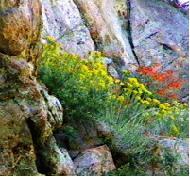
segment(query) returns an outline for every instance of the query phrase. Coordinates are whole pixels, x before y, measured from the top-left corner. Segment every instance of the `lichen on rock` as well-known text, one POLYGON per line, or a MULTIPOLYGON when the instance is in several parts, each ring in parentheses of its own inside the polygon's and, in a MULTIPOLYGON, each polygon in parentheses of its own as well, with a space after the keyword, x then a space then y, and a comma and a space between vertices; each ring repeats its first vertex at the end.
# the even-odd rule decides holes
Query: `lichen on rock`
POLYGON ((47 91, 38 82, 35 75, 36 63, 40 55, 40 43, 39 45, 41 28, 41 4, 39 0, 32 0, 10 1, 6 0, 0 3, 0 83, 0 127, 1 131, 0 144, 0 175, 36 175, 40 173, 47 174, 58 174, 59 162, 59 152, 55 151, 58 148, 53 136, 54 129, 62 124, 62 108, 56 98, 48 95, 47 91), (43 162, 44 165, 51 166, 49 170, 41 168, 37 161, 43 162), (44 152, 47 156, 42 156, 44 152), (50 154, 53 150, 54 154, 50 154), (56 158, 50 158, 54 156, 56 158))

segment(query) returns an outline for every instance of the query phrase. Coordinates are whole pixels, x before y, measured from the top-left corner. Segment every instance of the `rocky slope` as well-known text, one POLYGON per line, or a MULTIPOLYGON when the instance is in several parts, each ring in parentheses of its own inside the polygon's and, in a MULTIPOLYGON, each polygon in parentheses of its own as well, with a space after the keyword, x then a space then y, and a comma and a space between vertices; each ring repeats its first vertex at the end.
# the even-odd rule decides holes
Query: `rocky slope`
MULTIPOLYGON (((89 1, 83 0, 2 0, 0 3, 0 131, 0 175, 35 175, 39 174, 52 175, 101 175, 115 168, 111 153, 107 146, 95 141, 92 146, 84 142, 80 145, 77 154, 72 156, 72 152, 68 152, 64 147, 60 148, 56 142, 61 140, 61 137, 55 138, 54 131, 62 126, 63 118, 63 111, 58 99, 48 94, 47 89, 36 80, 37 75, 38 59, 40 59, 41 49, 40 40, 48 36, 53 36, 62 46, 65 51, 85 57, 92 51, 96 50, 100 51, 107 57, 112 59, 117 66, 121 69, 127 68, 133 70, 140 65, 148 65, 159 62, 163 65, 163 69, 171 68, 178 71, 183 77, 188 78, 188 16, 166 3, 160 0, 127 0, 93 0, 89 1), (75 158, 73 160, 70 155, 75 158)), ((105 128, 100 128, 96 127, 89 127, 90 131, 94 131, 94 139, 99 132, 109 134, 105 128)), ((181 147, 182 151, 186 164, 188 157, 186 148, 181 147)), ((187 97, 187 88, 185 88, 182 97, 187 97)), ((125 148, 120 154, 125 155, 125 148)), ((81 134, 84 128, 81 125, 81 134)), ((78 138, 86 136, 85 133, 78 138)), ((176 149, 172 145, 171 149, 176 149)))
POLYGON ((50 174, 57 174, 62 173, 62 166, 60 159, 61 153, 56 144, 53 134, 54 129, 62 124, 62 108, 59 102, 55 97, 48 95, 46 89, 37 82, 35 75, 37 65, 36 64, 39 57, 41 48, 39 43, 41 27, 41 3, 37 0, 29 0, 25 1, 5 1, 0 4, 0 58, 0 127, 1 131, 0 146, 0 175, 26 175, 31 174, 35 175, 40 172, 50 174), (52 155, 49 158, 50 150, 52 155), (41 167, 42 162, 45 166, 41 167))
MULTIPOLYGON (((144 1, 138 0, 131 1, 121 0, 96 0, 88 1, 82 0, 50 1, 43 0, 43 36, 54 36, 57 40, 63 44, 63 49, 68 52, 77 54, 83 56, 88 55, 89 52, 95 50, 101 51, 105 56, 113 59, 119 66, 119 68, 127 68, 133 71, 140 65, 148 66, 157 63, 161 64, 163 70, 168 69, 172 69, 177 72, 184 78, 188 79, 188 42, 189 38, 188 33, 188 15, 184 15, 180 10, 161 0, 157 1, 157 0, 144 1)), ((188 89, 184 88, 181 94, 183 99, 188 96, 188 89)))

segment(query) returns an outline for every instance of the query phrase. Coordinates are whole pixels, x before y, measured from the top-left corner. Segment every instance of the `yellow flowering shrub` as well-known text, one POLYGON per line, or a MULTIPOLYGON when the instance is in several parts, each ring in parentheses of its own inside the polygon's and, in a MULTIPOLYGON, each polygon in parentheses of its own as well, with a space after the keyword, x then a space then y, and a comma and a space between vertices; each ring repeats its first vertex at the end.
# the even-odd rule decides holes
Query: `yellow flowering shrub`
POLYGON ((88 59, 83 59, 76 55, 64 53, 60 50, 60 45, 53 40, 52 38, 48 38, 48 43, 44 47, 44 48, 40 70, 41 79, 47 86, 51 92, 52 92, 59 98, 67 113, 71 117, 83 119, 91 117, 97 112, 104 108, 108 99, 107 99, 110 94, 110 91, 114 83, 113 79, 107 72, 106 66, 103 61, 103 58, 100 52, 92 52, 88 59))
MULTIPOLYGON (((53 38, 48 38, 48 43, 44 45, 44 50, 42 56, 42 61, 40 67, 40 78, 44 84, 48 87, 50 92, 59 98, 64 108, 65 117, 71 119, 76 119, 80 121, 89 119, 90 121, 95 120, 101 121, 109 123, 111 130, 115 132, 116 135, 120 135, 118 142, 123 143, 127 146, 129 151, 135 162, 140 159, 144 160, 147 159, 147 152, 150 152, 150 147, 151 141, 148 135, 160 135, 169 136, 188 137, 188 109, 187 105, 176 102, 169 103, 158 100, 152 92, 128 71, 124 71, 125 77, 121 80, 112 78, 108 73, 106 65, 104 63, 104 58, 100 52, 92 52, 90 56, 86 59, 83 59, 78 56, 62 52, 59 44, 55 42, 53 38)), ((68 134, 73 134, 73 128, 68 126, 64 133, 68 134)), ((154 156, 149 154, 149 158, 154 156)), ((148 162, 152 165, 151 161, 148 162)))
MULTIPOLYGON (((187 105, 183 104, 180 103, 176 101, 173 103, 162 102, 154 97, 154 93, 150 92, 146 86, 140 82, 137 78, 131 76, 127 76, 129 77, 125 78, 121 81, 117 80, 115 83, 120 84, 121 88, 117 95, 116 93, 115 99, 119 100, 121 104, 125 104, 125 108, 123 109, 132 109, 132 107, 136 107, 133 105, 139 105, 137 110, 136 114, 144 110, 143 116, 145 117, 145 121, 151 119, 152 124, 154 121, 155 123, 161 125, 159 129, 163 129, 164 134, 175 136, 179 136, 180 134, 183 136, 187 136, 188 129, 184 122, 188 123, 188 109, 187 105), (153 110, 153 114, 151 111, 149 113, 149 110, 153 110)), ((129 75, 129 72, 127 72, 127 75, 129 75)), ((126 115, 129 117, 132 115, 126 115)))
POLYGON ((144 84, 143 84, 128 71, 124 71, 125 77, 121 80, 112 78, 108 73, 106 65, 104 63, 104 58, 100 52, 92 52, 90 56, 86 59, 79 58, 79 56, 61 52, 60 44, 55 42, 53 38, 48 38, 48 43, 44 45, 44 50, 42 56, 40 71, 41 80, 48 86, 49 90, 59 98, 68 116, 74 118, 82 119, 91 118, 97 115, 97 114, 111 105, 118 104, 120 109, 124 109, 126 120, 134 117, 137 119, 138 116, 144 117, 144 121, 159 121, 166 125, 162 125, 168 128, 166 133, 172 132, 171 135, 179 135, 184 128, 182 121, 184 121, 177 118, 181 116, 186 117, 181 112, 187 112, 187 107, 177 102, 171 104, 162 102, 154 97, 154 93, 150 92, 144 84))

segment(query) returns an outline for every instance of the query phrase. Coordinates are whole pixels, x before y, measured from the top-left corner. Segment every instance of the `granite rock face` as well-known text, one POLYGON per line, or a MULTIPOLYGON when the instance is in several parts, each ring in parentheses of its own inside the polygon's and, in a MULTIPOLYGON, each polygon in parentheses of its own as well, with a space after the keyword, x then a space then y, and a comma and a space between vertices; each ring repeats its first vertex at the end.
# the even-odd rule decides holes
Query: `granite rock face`
MULTIPOLYGON (((136 56, 140 65, 150 66, 155 63, 159 63, 163 66, 162 70, 171 69, 179 74, 182 79, 188 79, 188 59, 189 47, 188 20, 188 16, 183 14, 180 10, 162 1, 152 0, 147 1, 145 0, 134 0, 130 2, 130 22, 131 38, 133 45, 133 50, 136 56)), ((186 85, 181 94, 183 98, 185 96, 189 93, 186 85)))
MULTIPOLYGON (((84 0, 48 1, 43 0, 43 5, 43 32, 44 36, 52 36, 62 43, 63 49, 68 52, 78 54, 84 57, 91 51, 96 50, 101 51, 105 56, 113 59, 115 63, 119 65, 121 69, 129 69, 133 71, 140 65, 150 65, 155 63, 159 63, 163 65, 163 69, 172 69, 179 72, 182 78, 188 78, 188 73, 186 72, 188 69, 188 16, 183 13, 163 0, 152 0, 148 1, 144 0, 127 0, 129 1, 121 0, 94 0, 88 1, 84 0)), ((184 92, 183 96, 187 95, 187 88, 182 91, 184 92)))
POLYGON ((126 30, 127 26, 127 19, 128 11, 126 1, 122 0, 118 1, 108 0, 101 0, 103 1, 95 0, 90 1, 80 0, 74 0, 80 10, 89 27, 90 32, 92 37, 95 42, 97 49, 98 50, 104 53, 106 57, 114 58, 116 62, 121 64, 125 68, 127 65, 130 70, 132 66, 137 63, 133 54, 131 50, 131 47, 128 40, 128 34, 126 30))
POLYGON ((175 62, 181 58, 187 59, 188 49, 188 18, 174 8, 163 2, 159 1, 152 0, 148 1, 135 0, 130 2, 131 8, 130 13, 131 33, 135 52, 138 58, 140 63, 147 65, 150 64, 147 62, 153 63, 160 62, 165 65, 168 66, 171 62, 175 62))
POLYGON ((178 165, 188 166, 189 164, 189 139, 184 140, 178 139, 173 139, 173 140, 171 139, 163 138, 159 140, 159 144, 163 147, 169 150, 175 154, 179 156, 177 160, 178 165))
POLYGON ((56 40, 62 44, 63 49, 67 52, 74 54, 77 54, 83 57, 88 55, 89 52, 95 50, 95 47, 89 31, 81 17, 81 16, 77 7, 74 3, 73 0, 44 0, 42 1, 43 21, 43 37, 49 36, 53 36, 56 40))
POLYGON ((61 167, 60 165, 61 169, 60 167, 61 172, 60 174, 68 176, 72 176, 76 175, 75 171, 75 167, 73 161, 70 156, 66 149, 62 148, 61 148, 60 152, 61 150, 60 158, 61 156, 61 167))
POLYGON ((62 108, 55 97, 48 95, 46 89, 37 82, 35 74, 36 72, 36 64, 39 57, 41 48, 39 43, 41 30, 41 4, 39 0, 27 0, 15 1, 3 0, 0 4, 0 86, 0 127, 1 131, 0 135, 0 175, 36 175, 40 173, 47 174, 58 174, 60 157, 57 151, 57 145, 53 135, 53 130, 60 126, 62 123, 62 108), (43 167, 39 166, 44 163, 43 167))

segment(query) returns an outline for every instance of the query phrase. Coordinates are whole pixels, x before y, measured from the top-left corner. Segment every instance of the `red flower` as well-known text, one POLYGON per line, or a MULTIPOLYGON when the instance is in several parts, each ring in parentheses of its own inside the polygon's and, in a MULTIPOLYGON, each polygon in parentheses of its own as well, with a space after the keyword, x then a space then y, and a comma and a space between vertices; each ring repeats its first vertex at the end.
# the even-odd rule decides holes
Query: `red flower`
POLYGON ((179 96, 176 94, 171 94, 167 96, 167 98, 172 99, 179 99, 179 96))
POLYGON ((156 74, 155 74, 153 78, 154 78, 154 80, 161 82, 163 82, 167 80, 168 79, 168 75, 164 73, 158 73, 156 74))
POLYGON ((141 75, 142 75, 146 76, 151 79, 151 82, 147 81, 146 81, 145 85, 146 85, 150 88, 152 87, 156 93, 163 97, 171 99, 176 99, 179 97, 177 91, 180 90, 185 82, 183 80, 179 79, 179 73, 172 71, 174 70, 170 70, 164 71, 166 72, 161 71, 161 66, 160 64, 156 64, 150 67, 141 67, 136 71, 141 75))
POLYGON ((168 85, 169 88, 180 89, 182 86, 183 82, 181 81, 175 81, 177 82, 173 82, 169 84, 168 85))
POLYGON ((157 94, 161 95, 159 96, 164 96, 167 92, 167 90, 165 89, 161 89, 157 91, 157 94))
POLYGON ((149 76, 153 76, 155 74, 155 70, 153 68, 149 67, 142 67, 138 69, 137 72, 141 74, 149 76))

